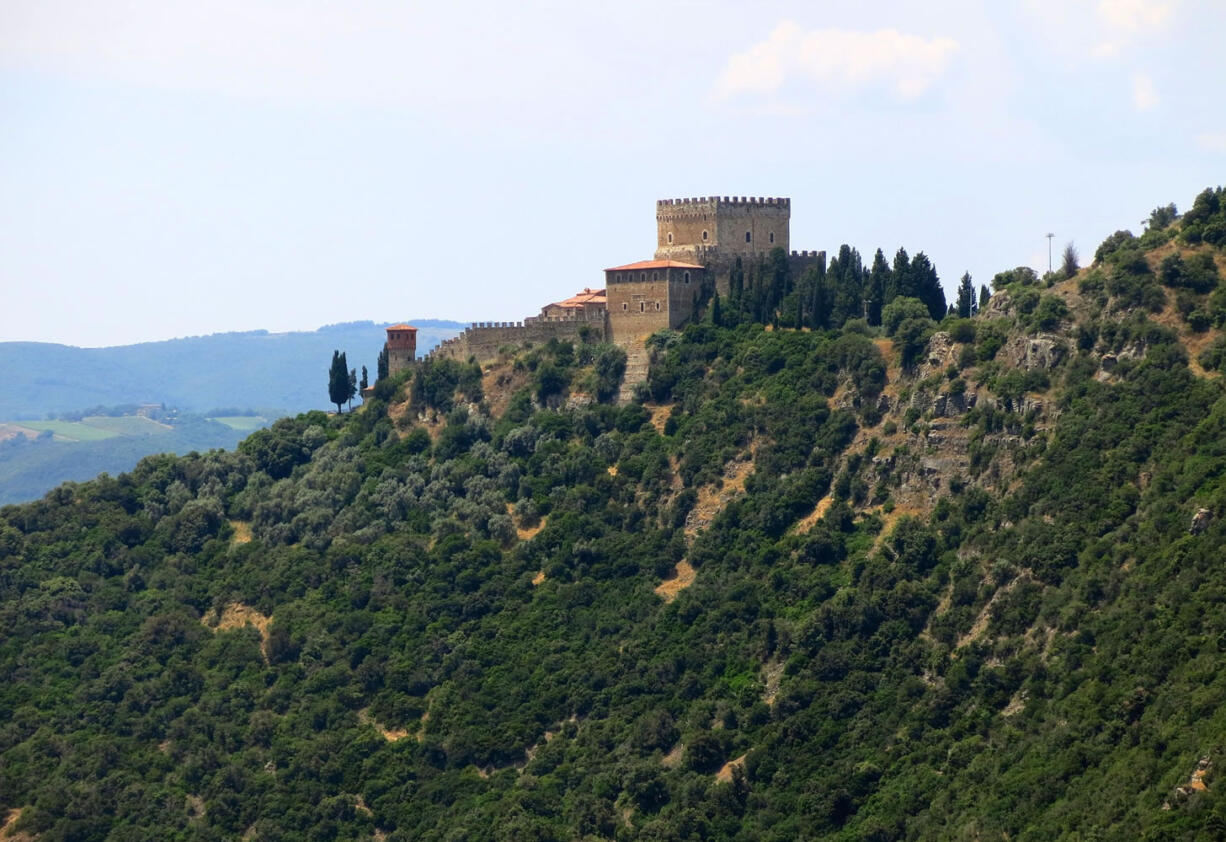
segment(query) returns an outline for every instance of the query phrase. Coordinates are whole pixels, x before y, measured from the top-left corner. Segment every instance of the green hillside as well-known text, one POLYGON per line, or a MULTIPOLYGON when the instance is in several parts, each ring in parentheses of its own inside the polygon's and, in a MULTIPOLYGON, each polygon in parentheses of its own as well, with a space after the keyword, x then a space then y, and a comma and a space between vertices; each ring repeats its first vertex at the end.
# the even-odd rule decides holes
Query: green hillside
POLYGON ((302 414, 253 433, 235 451, 145 458, 132 473, 59 488, 38 502, 0 509, 0 810, 35 839, 734 840, 1192 840, 1225 838, 1226 630, 1226 394, 1219 371, 1226 362, 1226 194, 1208 189, 1180 220, 1158 208, 1142 237, 1120 231, 1101 246, 1092 265, 1039 278, 1025 268, 998 274, 988 302, 963 319, 913 295, 914 261, 864 267, 849 247, 828 270, 792 279, 783 260, 746 268, 727 300, 712 300, 702 323, 651 338, 652 367, 640 401, 619 407, 591 397, 617 394, 618 350, 553 343, 484 368, 441 360, 377 387, 375 399, 354 415, 302 414))

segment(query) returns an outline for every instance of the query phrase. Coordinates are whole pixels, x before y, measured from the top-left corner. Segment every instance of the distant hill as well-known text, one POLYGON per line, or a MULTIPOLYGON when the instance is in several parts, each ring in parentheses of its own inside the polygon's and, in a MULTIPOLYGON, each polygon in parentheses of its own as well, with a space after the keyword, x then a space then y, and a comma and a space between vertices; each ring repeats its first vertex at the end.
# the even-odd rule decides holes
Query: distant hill
POLYGON ((165 423, 137 415, 88 416, 79 421, 30 421, 19 424, 0 423, 0 505, 33 500, 66 481, 85 481, 105 472, 113 475, 132 470, 141 458, 156 453, 184 454, 221 448, 230 449, 254 430, 270 422, 261 416, 244 416, 207 418, 175 415, 165 423))
MULTIPOLYGON (((314 331, 275 333, 260 331, 225 333, 106 348, 82 348, 50 343, 0 342, 0 382, 6 386, 0 394, 0 421, 33 419, 90 406, 129 403, 158 403, 200 413, 217 407, 276 408, 291 414, 327 406, 327 372, 333 349, 345 351, 351 368, 368 367, 373 381, 377 356, 385 340, 384 325, 366 321, 329 325, 314 331)), ((455 321, 417 320, 419 354, 459 332, 466 325, 455 321)))

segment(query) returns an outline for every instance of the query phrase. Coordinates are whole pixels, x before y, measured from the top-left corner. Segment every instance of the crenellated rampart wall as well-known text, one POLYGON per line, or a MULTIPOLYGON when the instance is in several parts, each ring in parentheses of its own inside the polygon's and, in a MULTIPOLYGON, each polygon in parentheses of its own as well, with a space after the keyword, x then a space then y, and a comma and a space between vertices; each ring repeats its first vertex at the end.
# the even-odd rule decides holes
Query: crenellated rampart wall
POLYGON ((449 358, 464 362, 473 357, 479 362, 487 362, 498 358, 504 349, 517 349, 529 343, 534 345, 546 343, 551 339, 581 341, 585 336, 597 341, 604 341, 607 335, 605 312, 570 318, 529 317, 519 322, 475 322, 459 335, 443 342, 432 350, 428 357, 449 358))

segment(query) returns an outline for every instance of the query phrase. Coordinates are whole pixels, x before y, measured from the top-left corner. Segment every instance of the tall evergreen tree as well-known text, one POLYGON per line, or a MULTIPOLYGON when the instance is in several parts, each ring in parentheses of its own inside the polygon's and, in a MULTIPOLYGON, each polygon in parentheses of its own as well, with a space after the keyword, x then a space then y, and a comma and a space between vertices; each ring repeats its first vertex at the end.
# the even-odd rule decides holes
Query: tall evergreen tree
POLYGON ((965 272, 960 281, 958 290, 956 307, 957 315, 962 318, 969 318, 976 310, 976 294, 970 274, 965 272))
POLYGON ((919 252, 911 262, 910 273, 910 281, 915 287, 915 297, 919 298, 927 307, 932 318, 938 321, 945 316, 947 307, 943 289, 936 271, 930 260, 923 252, 919 252))
POLYGON ((349 408, 352 409, 352 399, 356 396, 358 389, 358 381, 356 369, 350 369, 347 378, 347 395, 346 399, 349 404, 349 408))
POLYGON ((802 284, 807 300, 808 326, 813 329, 826 329, 829 325, 829 302, 826 290, 827 267, 824 252, 816 264, 809 267, 802 277, 802 284))
POLYGON ((349 383, 349 373, 345 353, 335 349, 329 372, 329 400, 336 405, 338 414, 343 411, 343 404, 350 398, 349 383))
POLYGON ((389 353, 385 343, 378 356, 377 361, 377 368, 376 381, 381 380, 389 376, 389 353))
POLYGON ((911 279, 911 270, 910 259, 905 249, 900 247, 894 256, 892 271, 890 278, 891 283, 887 290, 884 303, 888 303, 898 297, 919 297, 911 279))
POLYGON ((991 297, 991 292, 989 289, 987 284, 981 284, 979 293, 978 308, 981 310, 986 308, 991 297))
POLYGON ((369 387, 367 366, 363 365, 361 371, 361 378, 359 386, 359 390, 364 390, 369 387))
POLYGON ((875 253, 865 290, 866 316, 868 323, 873 326, 879 326, 881 322, 881 309, 888 301, 886 295, 891 286, 891 269, 885 258, 882 250, 878 248, 875 253))

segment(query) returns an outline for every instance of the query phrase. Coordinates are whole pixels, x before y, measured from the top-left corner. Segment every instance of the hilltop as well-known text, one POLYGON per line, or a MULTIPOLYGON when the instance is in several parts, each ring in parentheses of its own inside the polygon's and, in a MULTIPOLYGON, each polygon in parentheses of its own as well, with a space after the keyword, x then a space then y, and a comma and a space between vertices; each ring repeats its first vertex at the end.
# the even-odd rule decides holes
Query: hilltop
POLYGON ((999 273, 974 315, 959 319, 899 290, 897 275, 879 276, 894 293, 868 321, 847 294, 864 276, 840 249, 839 272, 800 277, 753 266, 685 328, 651 335, 647 376, 633 401, 617 403, 626 356, 608 343, 553 341, 477 363, 436 357, 379 384, 367 406, 347 417, 310 412, 255 432, 234 451, 146 459, 130 474, 60 487, 38 503, 0 508, 0 798, 11 828, 39 839, 798 839, 1221 839, 1226 823, 1220 775, 1226 714, 1223 546, 1226 542, 1226 338, 1226 210, 1221 189, 1205 191, 1183 217, 1159 207, 1141 237, 1118 231, 1091 262, 1041 278, 1026 268, 999 273))

